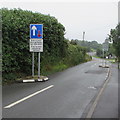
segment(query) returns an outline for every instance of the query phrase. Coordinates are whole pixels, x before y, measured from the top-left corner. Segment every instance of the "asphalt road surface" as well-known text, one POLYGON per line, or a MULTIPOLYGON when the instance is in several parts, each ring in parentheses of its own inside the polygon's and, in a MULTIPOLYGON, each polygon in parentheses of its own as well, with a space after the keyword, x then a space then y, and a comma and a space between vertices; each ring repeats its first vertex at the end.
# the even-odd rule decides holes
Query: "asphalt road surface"
POLYGON ((92 103, 95 97, 105 81, 108 72, 108 68, 104 68, 98 67, 102 60, 94 58, 92 61, 78 65, 74 67, 68 69, 61 72, 56 73, 50 76, 49 77, 50 80, 46 82, 25 83, 21 83, 5 86, 3 88, 3 118, 80 118, 83 116, 85 109, 90 105, 88 104, 92 103))

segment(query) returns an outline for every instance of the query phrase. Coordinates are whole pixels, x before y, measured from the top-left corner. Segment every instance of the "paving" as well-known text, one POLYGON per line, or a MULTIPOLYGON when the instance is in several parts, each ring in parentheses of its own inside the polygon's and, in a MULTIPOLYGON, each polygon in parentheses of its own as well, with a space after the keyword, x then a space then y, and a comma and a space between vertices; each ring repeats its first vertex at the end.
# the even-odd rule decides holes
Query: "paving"
POLYGON ((93 118, 118 118, 118 71, 117 66, 116 64, 112 64, 111 68, 111 72, 109 81, 106 87, 99 100, 96 108, 94 111, 94 113, 92 117, 93 118))

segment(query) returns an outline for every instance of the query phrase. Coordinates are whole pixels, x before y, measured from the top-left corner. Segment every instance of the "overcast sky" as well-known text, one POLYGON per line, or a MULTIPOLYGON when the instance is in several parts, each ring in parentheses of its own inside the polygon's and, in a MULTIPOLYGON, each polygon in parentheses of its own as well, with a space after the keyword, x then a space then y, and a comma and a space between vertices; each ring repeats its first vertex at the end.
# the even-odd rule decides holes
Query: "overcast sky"
POLYGON ((2 2, 2 7, 11 8, 20 8, 24 10, 30 10, 34 12, 38 12, 44 14, 49 14, 57 18, 59 22, 65 26, 66 32, 65 37, 69 39, 77 39, 82 40, 82 35, 84 30, 85 32, 85 40, 91 41, 94 40, 98 41, 100 43, 104 42, 105 39, 111 28, 115 28, 118 22, 118 3, 117 1, 111 2, 76 2, 78 1, 73 2, 74 0, 70 2, 53 2, 55 1, 49 2, 39 2, 37 1, 33 2, 29 0, 29 2, 24 2, 24 0, 18 2, 13 0, 15 2, 12 2, 11 0, 8 2, 2 2))

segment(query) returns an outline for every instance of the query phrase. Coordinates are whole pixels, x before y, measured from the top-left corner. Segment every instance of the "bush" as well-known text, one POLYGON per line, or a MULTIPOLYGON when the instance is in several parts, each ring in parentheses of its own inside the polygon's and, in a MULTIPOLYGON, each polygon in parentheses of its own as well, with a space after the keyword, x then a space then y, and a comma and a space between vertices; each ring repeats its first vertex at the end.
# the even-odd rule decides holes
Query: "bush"
MULTIPOLYGON (((14 80, 21 75, 19 74, 31 75, 32 58, 32 54, 29 51, 29 28, 30 24, 43 24, 43 30, 44 36, 43 34, 44 44, 44 51, 41 55, 41 72, 42 74, 46 74, 52 71, 56 70, 56 71, 64 69, 70 66, 76 65, 80 63, 85 61, 85 58, 86 50, 80 46, 74 45, 69 44, 67 40, 64 38, 64 34, 65 30, 64 26, 60 23, 58 21, 56 18, 49 15, 44 15, 40 13, 34 13, 30 11, 24 11, 20 9, 13 9, 9 10, 5 8, 0 9, 2 13, 2 33, 3 41, 2 45, 3 59, 3 69, 2 67, 3 73, 3 81, 14 80)), ((37 54, 35 54, 35 71, 37 71, 37 54)))

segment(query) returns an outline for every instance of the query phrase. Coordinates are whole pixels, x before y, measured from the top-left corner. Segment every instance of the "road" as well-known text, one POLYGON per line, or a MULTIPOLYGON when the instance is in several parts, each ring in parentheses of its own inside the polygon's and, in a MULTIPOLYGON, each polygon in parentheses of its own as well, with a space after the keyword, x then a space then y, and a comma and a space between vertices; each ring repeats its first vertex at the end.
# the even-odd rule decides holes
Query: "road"
POLYGON ((108 68, 102 68, 98 67, 102 60, 95 58, 92 61, 78 65, 74 67, 65 70, 61 72, 56 73, 50 76, 49 77, 50 80, 46 82, 25 83, 22 83, 5 86, 3 88, 3 118, 81 118, 85 112, 86 108, 94 101, 94 99, 98 93, 104 82, 108 72, 108 68))

